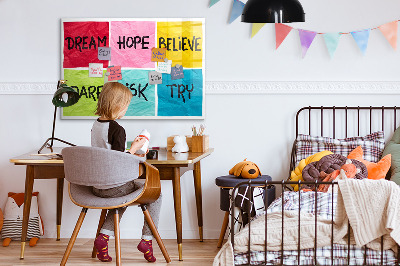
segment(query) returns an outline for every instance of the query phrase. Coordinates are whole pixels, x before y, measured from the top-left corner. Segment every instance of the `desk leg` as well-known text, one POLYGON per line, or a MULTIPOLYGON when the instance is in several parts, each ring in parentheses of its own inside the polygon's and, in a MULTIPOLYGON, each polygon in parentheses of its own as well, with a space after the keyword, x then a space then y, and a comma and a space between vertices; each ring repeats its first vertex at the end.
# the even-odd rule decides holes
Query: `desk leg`
POLYGON ((203 226, 202 205, 202 200, 201 179, 201 172, 200 161, 196 163, 195 162, 193 171, 194 181, 195 193, 196 201, 197 213, 199 230, 200 242, 203 242, 203 226))
POLYGON ((64 178, 58 178, 57 181, 57 222, 57 241, 60 241, 60 234, 61 224, 62 212, 63 194, 64 182, 64 178))
POLYGON ((178 167, 174 167, 173 170, 174 171, 173 184, 174 205, 175 213, 176 226, 177 236, 178 249, 179 257, 179 261, 182 261, 182 222, 181 201, 181 196, 180 175, 180 168, 178 167))
POLYGON ((34 182, 34 166, 30 165, 27 165, 26 171, 25 190, 24 199, 23 220, 22 224, 21 243, 21 250, 20 259, 24 259, 24 254, 26 242, 28 227, 29 218, 31 203, 33 186, 34 182))

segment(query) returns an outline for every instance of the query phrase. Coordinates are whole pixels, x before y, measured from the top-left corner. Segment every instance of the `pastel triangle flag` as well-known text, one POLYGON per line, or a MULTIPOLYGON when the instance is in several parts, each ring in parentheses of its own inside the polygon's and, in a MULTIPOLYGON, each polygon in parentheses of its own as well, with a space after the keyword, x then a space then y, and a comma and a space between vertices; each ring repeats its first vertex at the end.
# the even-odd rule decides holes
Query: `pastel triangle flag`
POLYGON ((210 0, 209 7, 213 6, 215 4, 221 0, 210 0))
POLYGON ((307 52, 315 37, 317 33, 317 32, 310 31, 299 29, 299 33, 302 50, 302 57, 304 58, 307 52))
POLYGON ((351 32, 352 35, 357 44, 361 51, 363 55, 365 54, 368 44, 369 37, 370 33, 370 29, 368 29, 364 30, 351 32))
POLYGON ((397 46, 397 37, 398 25, 398 21, 392 21, 394 22, 387 23, 378 27, 383 34, 394 49, 396 50, 397 46))
POLYGON ((229 23, 231 23, 239 17, 242 13, 243 9, 245 5, 244 3, 238 0, 234 0, 231 12, 231 17, 230 15, 229 23))
POLYGON ((253 38, 266 23, 252 23, 252 31, 251 38, 253 38))
POLYGON ((293 28, 284 24, 279 23, 275 23, 276 42, 276 49, 278 49, 278 48, 290 32, 292 29, 293 28))
POLYGON ((324 33, 323 36, 329 53, 331 57, 332 58, 337 48, 341 34, 339 33, 324 33))

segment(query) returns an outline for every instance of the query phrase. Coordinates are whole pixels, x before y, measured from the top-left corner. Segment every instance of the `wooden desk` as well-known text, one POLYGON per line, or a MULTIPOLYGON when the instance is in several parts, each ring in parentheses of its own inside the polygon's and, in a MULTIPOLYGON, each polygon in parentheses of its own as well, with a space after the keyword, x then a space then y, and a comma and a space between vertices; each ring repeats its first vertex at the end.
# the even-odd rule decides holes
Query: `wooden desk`
MULTIPOLYGON (((147 160, 147 162, 158 168, 161 180, 171 180, 173 184, 173 190, 175 214, 179 260, 182 260, 182 221, 181 198, 180 177, 188 170, 193 170, 194 185, 197 211, 200 241, 203 241, 203 224, 202 207, 201 174, 200 161, 212 153, 213 149, 207 151, 202 153, 190 153, 177 154, 161 149, 157 160, 147 160)), ((36 155, 37 151, 32 152, 10 159, 10 162, 16 165, 26 165, 25 193, 21 242, 21 253, 20 258, 23 259, 26 242, 26 239, 34 179, 46 179, 57 178, 57 240, 60 240, 60 235, 62 208, 64 179, 63 160, 54 156, 42 156, 36 155)), ((60 153, 61 148, 54 148, 54 151, 60 153)), ((51 151, 45 150, 41 153, 46 153, 51 151)))

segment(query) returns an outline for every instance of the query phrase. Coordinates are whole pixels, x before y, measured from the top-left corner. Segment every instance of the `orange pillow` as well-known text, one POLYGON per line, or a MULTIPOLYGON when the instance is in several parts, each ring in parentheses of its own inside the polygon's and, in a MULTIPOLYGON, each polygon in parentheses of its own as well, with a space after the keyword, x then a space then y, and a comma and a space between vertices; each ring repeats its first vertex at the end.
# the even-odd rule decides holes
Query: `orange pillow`
POLYGON ((365 164, 367 168, 368 172, 368 179, 372 179, 376 180, 385 178, 387 173, 388 172, 391 165, 391 154, 388 154, 382 158, 379 162, 375 163, 367 161, 363 159, 363 151, 361 146, 356 147, 353 151, 346 157, 350 159, 355 159, 365 164))

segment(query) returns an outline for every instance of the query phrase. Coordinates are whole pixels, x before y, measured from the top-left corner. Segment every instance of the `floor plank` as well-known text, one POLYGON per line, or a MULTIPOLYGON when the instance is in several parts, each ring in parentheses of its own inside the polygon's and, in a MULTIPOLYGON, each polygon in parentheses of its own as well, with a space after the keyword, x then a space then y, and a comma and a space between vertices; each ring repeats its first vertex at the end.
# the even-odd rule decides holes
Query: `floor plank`
MULTIPOLYGON (((24 260, 19 260, 20 248, 20 242, 16 241, 12 241, 9 247, 4 247, 0 246, 0 256, 1 260, 0 265, 4 266, 19 265, 59 265, 68 243, 69 239, 61 239, 61 241, 55 241, 55 239, 40 239, 36 247, 26 247, 24 260)), ((213 259, 219 250, 216 248, 217 244, 217 240, 204 240, 204 242, 199 242, 199 240, 185 240, 183 242, 183 261, 178 261, 178 253, 176 240, 163 240, 172 261, 170 264, 166 263, 156 242, 153 245, 156 259, 158 260, 153 264, 161 265, 186 265, 190 266, 197 265, 212 265, 213 259)), ((93 240, 89 239, 77 239, 70 255, 67 265, 114 265, 114 262, 110 263, 103 263, 96 259, 92 259, 91 255, 93 240)), ((136 249, 136 247, 140 240, 129 240, 121 239, 122 255, 122 261, 123 265, 130 265, 149 266, 150 264, 143 258, 143 254, 136 249)), ((113 258, 115 256, 113 239, 111 239, 109 248, 110 254, 113 258)))

